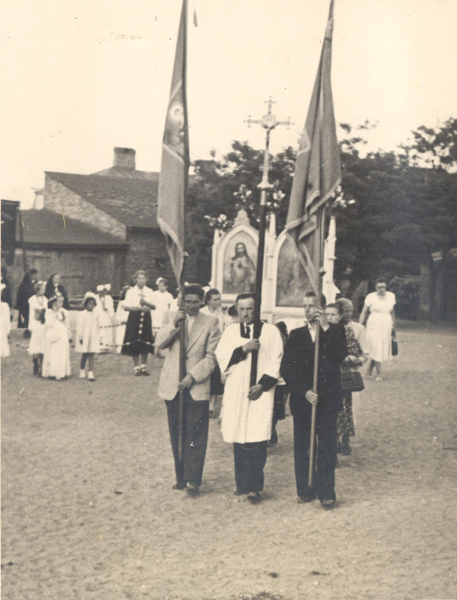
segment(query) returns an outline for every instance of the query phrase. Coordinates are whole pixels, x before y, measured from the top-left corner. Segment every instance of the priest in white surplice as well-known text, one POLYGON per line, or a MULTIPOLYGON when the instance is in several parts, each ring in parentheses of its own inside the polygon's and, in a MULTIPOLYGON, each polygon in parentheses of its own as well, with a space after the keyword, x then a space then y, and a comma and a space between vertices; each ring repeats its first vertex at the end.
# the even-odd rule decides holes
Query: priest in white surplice
POLYGON ((238 295, 236 305, 240 323, 229 325, 224 332, 216 350, 216 355, 222 374, 226 378, 221 417, 221 428, 224 441, 234 444, 236 494, 247 494, 250 502, 254 503, 260 500, 260 493, 263 489, 264 479, 263 471, 266 461, 268 441, 271 435, 274 400, 274 391, 279 375, 279 370, 283 352, 283 343, 278 329, 274 326, 263 322, 259 340, 253 339, 253 322, 255 302, 255 295, 248 293, 238 295), (251 387, 250 380, 252 354, 253 350, 258 350, 257 384, 251 387))

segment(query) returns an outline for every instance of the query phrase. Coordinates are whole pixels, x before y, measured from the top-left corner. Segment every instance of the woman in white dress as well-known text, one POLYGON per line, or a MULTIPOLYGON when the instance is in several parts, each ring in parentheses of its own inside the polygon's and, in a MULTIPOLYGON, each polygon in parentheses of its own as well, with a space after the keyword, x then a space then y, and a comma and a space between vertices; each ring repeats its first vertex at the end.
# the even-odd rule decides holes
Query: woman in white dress
POLYGON ((67 310, 63 308, 64 300, 63 295, 59 295, 54 299, 50 300, 45 315, 45 324, 46 328, 45 341, 45 348, 43 362, 42 377, 53 377, 57 380, 60 380, 71 375, 70 360, 70 329, 69 314, 67 310))
MULTIPOLYGON (((207 291, 205 297, 205 305, 200 312, 211 316, 218 319, 221 334, 230 322, 226 314, 221 307, 221 295, 218 289, 212 288, 207 291)), ((215 408, 217 397, 223 395, 224 391, 224 386, 222 382, 221 370, 217 364, 216 367, 211 376, 210 385, 210 392, 209 415, 211 418, 215 417, 215 408)))
POLYGON ((387 283, 385 278, 379 278, 376 282, 376 291, 367 295, 363 310, 360 316, 359 322, 363 325, 367 322, 366 329, 370 358, 367 374, 369 378, 372 374, 373 368, 376 368, 377 375, 376 380, 381 382, 382 378, 382 361, 389 360, 392 358, 392 338, 395 333, 395 316, 394 309, 396 302, 395 294, 387 291, 387 283))
POLYGON ((97 301, 96 296, 89 291, 85 296, 83 305, 84 309, 78 313, 76 332, 76 352, 81 353, 80 372, 80 378, 86 378, 86 363, 88 363, 88 378, 91 382, 95 380, 94 373, 94 355, 100 352, 100 330, 99 313, 95 310, 97 301))
POLYGON ((114 314, 114 305, 113 300, 110 294, 111 286, 110 284, 102 284, 97 286, 97 291, 96 300, 97 304, 96 311, 98 313, 100 325, 100 352, 113 352, 114 348, 114 329, 113 324, 114 314))
POLYGON ((43 358, 45 347, 45 336, 46 332, 45 317, 46 310, 48 306, 48 300, 45 295, 45 289, 46 285, 44 281, 40 281, 35 284, 35 295, 28 299, 29 309, 29 315, 28 328, 31 333, 29 348, 29 354, 32 355, 33 363, 33 375, 37 376, 41 376, 42 372, 43 358))
POLYGON ((10 319, 11 312, 9 304, 7 301, 7 286, 2 280, 1 287, 1 356, 6 357, 10 356, 10 352, 9 339, 11 328, 11 317, 10 319))

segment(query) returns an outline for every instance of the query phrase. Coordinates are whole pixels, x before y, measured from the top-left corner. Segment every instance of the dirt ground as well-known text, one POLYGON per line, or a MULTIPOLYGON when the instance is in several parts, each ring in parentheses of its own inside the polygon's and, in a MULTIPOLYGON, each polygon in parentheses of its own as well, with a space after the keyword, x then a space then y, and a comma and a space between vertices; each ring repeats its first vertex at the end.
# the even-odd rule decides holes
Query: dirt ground
POLYGON ((3 519, 2 590, 3 600, 143 600, 254 600, 457 599, 457 483, 457 343, 457 331, 404 325, 399 332, 399 357, 386 366, 386 381, 366 380, 366 390, 355 399, 356 429, 351 457, 341 457, 337 477, 338 508, 326 513, 317 502, 297 505, 293 468, 292 417, 279 423, 279 444, 269 448, 264 501, 256 507, 233 495, 234 485, 232 448, 222 441, 217 419, 211 421, 209 447, 200 497, 193 499, 171 488, 174 478, 165 407, 156 392, 162 360, 153 359, 151 377, 133 378, 130 360, 120 356, 103 356, 96 358, 96 383, 76 379, 78 355, 72 354, 73 378, 62 382, 33 378, 25 343, 19 331, 13 331, 12 357, 2 360, 2 515, 3 519))

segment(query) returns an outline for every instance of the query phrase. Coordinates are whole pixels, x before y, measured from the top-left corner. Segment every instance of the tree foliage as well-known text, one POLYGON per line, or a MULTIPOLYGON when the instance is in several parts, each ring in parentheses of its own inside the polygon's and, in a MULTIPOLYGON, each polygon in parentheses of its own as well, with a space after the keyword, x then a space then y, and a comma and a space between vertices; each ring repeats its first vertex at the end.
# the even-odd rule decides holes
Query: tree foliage
MULTIPOLYGON (((350 293, 361 281, 373 279, 382 273, 397 276, 418 273, 421 264, 431 262, 431 252, 441 250, 445 253, 457 244, 457 174, 451 172, 457 165, 457 119, 450 119, 436 130, 420 127, 413 133, 414 144, 400 147, 399 152, 362 152, 366 143, 362 132, 375 126, 367 122, 355 128, 348 124, 340 125, 344 134, 340 142, 342 165, 342 188, 345 198, 356 202, 337 205, 334 210, 337 217, 337 244, 335 274, 337 280, 350 279, 350 293)), ((195 174, 192 178, 189 193, 187 251, 192 254, 209 256, 214 234, 205 221, 205 215, 216 217, 223 213, 231 220, 236 216, 237 198, 235 194, 242 184, 252 191, 251 223, 256 226, 260 193, 257 187, 262 177, 263 151, 253 149, 247 142, 234 141, 230 152, 221 159, 201 160, 194 163, 195 174)), ((278 234, 284 228, 286 220, 295 164, 296 152, 290 147, 271 157, 269 179, 286 195, 277 213, 278 234)))

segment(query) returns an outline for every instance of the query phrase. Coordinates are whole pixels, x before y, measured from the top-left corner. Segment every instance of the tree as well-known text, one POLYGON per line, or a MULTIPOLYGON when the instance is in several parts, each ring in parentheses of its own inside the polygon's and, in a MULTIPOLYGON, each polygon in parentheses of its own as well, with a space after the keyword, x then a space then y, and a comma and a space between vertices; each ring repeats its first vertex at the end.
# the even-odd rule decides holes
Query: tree
POLYGON ((457 118, 450 118, 436 129, 421 126, 415 131, 413 131, 414 143, 400 146, 404 153, 403 158, 407 162, 408 166, 425 166, 453 171, 457 168, 457 118))
MULTIPOLYGON (((450 172, 457 164, 455 143, 457 120, 451 119, 435 132, 420 126, 415 134, 415 146, 403 146, 399 152, 371 152, 362 157, 362 148, 366 144, 362 131, 375 127, 368 121, 354 129, 350 124, 340 125, 345 134, 340 143, 342 163, 342 188, 345 198, 356 202, 337 204, 334 209, 337 217, 337 239, 335 273, 335 280, 349 279, 349 295, 354 291, 360 282, 374 279, 382 273, 392 277, 419 273, 421 264, 430 264, 432 269, 431 300, 433 309, 437 275, 432 259, 432 252, 442 251, 444 255, 457 244, 457 175, 450 172), (417 166, 421 163, 435 166, 426 168, 417 166), (434 161, 426 163, 431 155, 434 161)), ((214 234, 205 222, 205 215, 218 216, 224 213, 230 220, 236 216, 237 192, 242 184, 252 191, 251 223, 256 226, 260 193, 257 187, 262 178, 263 151, 255 150, 246 142, 234 141, 230 152, 220 160, 196 161, 189 191, 187 252, 196 256, 209 256, 214 234)), ((271 157, 270 179, 285 196, 277 214, 278 233, 284 230, 297 153, 290 147, 271 157)))

